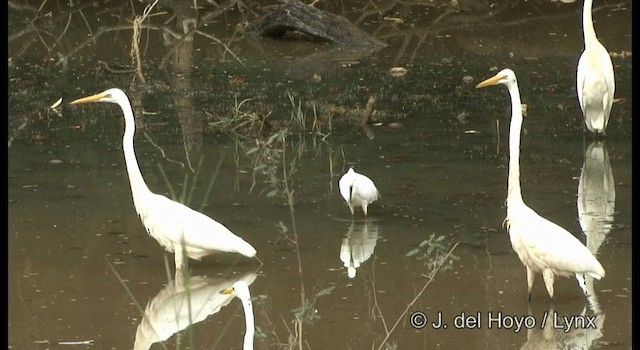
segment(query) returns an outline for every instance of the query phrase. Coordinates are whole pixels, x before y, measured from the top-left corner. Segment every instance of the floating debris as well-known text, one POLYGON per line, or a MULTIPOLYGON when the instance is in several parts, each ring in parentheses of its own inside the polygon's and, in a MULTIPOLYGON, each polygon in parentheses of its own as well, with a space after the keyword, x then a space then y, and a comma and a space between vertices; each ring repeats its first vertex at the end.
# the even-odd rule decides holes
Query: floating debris
POLYGON ((62 103, 63 99, 61 98, 59 99, 49 107, 52 109, 55 109, 57 107, 62 103))
POLYGON ((610 56, 613 58, 624 58, 633 56, 631 51, 622 50, 624 51, 616 52, 609 52, 610 56))
POLYGON ((61 345, 92 345, 94 341, 95 340, 86 340, 84 341, 60 341, 56 344, 61 345))
POLYGON ((464 111, 462 112, 456 116, 457 121, 464 125, 468 123, 467 118, 470 115, 469 112, 464 111))
POLYGON ((390 75, 394 77, 401 77, 406 75, 408 71, 406 68, 402 67, 392 67, 389 71, 390 75))

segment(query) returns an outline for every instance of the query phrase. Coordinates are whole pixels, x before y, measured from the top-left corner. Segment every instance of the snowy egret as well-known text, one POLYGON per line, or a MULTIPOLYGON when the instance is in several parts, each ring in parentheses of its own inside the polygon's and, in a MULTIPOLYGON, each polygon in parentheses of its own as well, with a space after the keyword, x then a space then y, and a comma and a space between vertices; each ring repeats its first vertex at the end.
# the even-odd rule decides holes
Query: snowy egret
POLYGON ((239 280, 233 284, 232 288, 225 289, 220 293, 227 294, 231 294, 233 293, 241 300, 244 312, 246 329, 243 345, 243 350, 253 350, 254 335, 255 331, 254 320, 254 316, 253 312, 250 292, 248 284, 243 280, 239 280))
POLYGON ((227 252, 238 253, 248 257, 255 257, 257 251, 249 243, 237 236, 224 226, 207 216, 167 197, 151 192, 145 183, 135 155, 133 139, 135 131, 135 124, 134 115, 127 95, 121 89, 113 88, 101 93, 74 100, 70 104, 78 104, 94 102, 105 102, 118 104, 122 110, 126 123, 123 140, 123 150, 135 208, 141 219, 148 233, 154 238, 169 252, 175 252, 175 260, 176 270, 182 269, 185 259, 184 254, 193 259, 199 260, 208 255, 218 252, 227 252))
POLYGON ((375 185, 371 179, 364 175, 355 172, 352 167, 339 179, 339 189, 342 196, 349 206, 352 215, 354 215, 354 209, 357 205, 361 207, 365 216, 367 216, 367 209, 368 205, 378 199, 379 193, 375 185))
POLYGON ((519 159, 520 149, 520 136, 523 119, 520 96, 515 73, 509 69, 504 69, 494 76, 483 81, 475 87, 480 88, 500 84, 507 86, 511 99, 512 111, 509 140, 509 164, 507 206, 507 216, 505 220, 510 237, 511 244, 527 271, 528 299, 531 299, 531 291, 536 273, 542 273, 546 288, 552 299, 554 292, 554 284, 556 276, 568 277, 574 274, 586 295, 585 274, 597 279, 605 276, 604 269, 589 249, 574 236, 562 227, 542 217, 524 203, 521 192, 519 159))
POLYGON ((579 59, 577 70, 577 92, 586 127, 591 133, 604 134, 609 120, 615 90, 615 86, 613 65, 608 51, 597 39, 592 20, 592 0, 585 0, 583 10, 584 50, 579 59))

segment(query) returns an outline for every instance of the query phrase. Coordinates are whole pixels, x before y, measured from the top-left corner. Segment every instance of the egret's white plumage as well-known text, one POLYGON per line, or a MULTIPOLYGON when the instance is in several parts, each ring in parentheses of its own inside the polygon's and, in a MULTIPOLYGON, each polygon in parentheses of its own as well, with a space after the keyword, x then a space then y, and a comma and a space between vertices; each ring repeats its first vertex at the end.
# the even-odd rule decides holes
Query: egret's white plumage
POLYGON ((374 252, 379 236, 379 227, 376 223, 372 222, 367 219, 362 223, 357 224, 352 220, 346 236, 342 241, 339 255, 344 266, 347 270, 347 274, 350 279, 356 277, 356 269, 371 257, 374 252))
POLYGON ((581 287, 586 294, 585 275, 598 279, 605 276, 605 270, 587 247, 568 231, 556 224, 542 217, 524 203, 521 195, 519 162, 521 129, 523 120, 520 96, 515 73, 509 69, 504 69, 494 76, 483 81, 475 87, 479 88, 499 84, 506 85, 511 96, 512 110, 509 141, 509 167, 506 223, 513 248, 527 269, 528 296, 530 300, 531 291, 536 273, 542 273, 547 291, 552 298, 554 291, 554 283, 556 276, 567 276, 575 275, 581 287))
POLYGON ((351 167, 339 180, 339 189, 342 196, 347 203, 353 216, 355 213, 353 208, 360 206, 363 211, 365 216, 367 216, 367 209, 368 205, 378 199, 379 193, 375 185, 371 179, 364 175, 358 173, 353 170, 351 167))
POLYGON ((203 257, 218 252, 225 252, 238 253, 248 257, 256 256, 256 250, 248 243, 233 233, 223 225, 203 214, 164 196, 151 192, 147 186, 140 171, 135 154, 133 141, 135 130, 135 124, 134 115, 128 98, 122 90, 114 88, 97 94, 72 101, 71 104, 78 104, 94 102, 105 102, 118 104, 122 110, 126 125, 123 140, 123 150, 135 208, 141 219, 148 233, 154 238, 169 252, 175 252, 175 265, 178 270, 182 268, 184 261, 183 248, 189 258, 199 260, 203 257))
POLYGON ((580 225, 586 237, 586 245, 595 256, 598 250, 611 230, 613 224, 615 209, 615 183, 611 166, 605 144, 600 141, 593 141, 588 147, 585 153, 585 157, 578 185, 577 198, 577 210, 580 225))
POLYGON ((254 316, 253 312, 250 292, 248 284, 244 280, 239 280, 232 285, 234 286, 221 292, 224 294, 229 294, 233 293, 241 300, 244 312, 246 328, 243 345, 243 350, 253 350, 254 334, 255 333, 254 316))
POLYGON ((584 49, 579 59, 577 70, 577 90, 579 102, 584 116, 585 124, 588 130, 594 133, 604 134, 608 123, 613 101, 615 89, 614 73, 613 66, 610 56, 607 50, 597 39, 592 20, 592 4, 593 0, 584 0, 583 17, 584 49))
POLYGON ((203 321, 220 310, 231 302, 234 296, 222 292, 232 287, 239 279, 249 286, 257 277, 256 273, 247 273, 235 278, 227 278, 195 276, 191 276, 184 280, 183 271, 178 271, 173 282, 168 284, 148 303, 136 332, 133 350, 149 350, 153 344, 167 340, 172 336, 188 327, 203 321))

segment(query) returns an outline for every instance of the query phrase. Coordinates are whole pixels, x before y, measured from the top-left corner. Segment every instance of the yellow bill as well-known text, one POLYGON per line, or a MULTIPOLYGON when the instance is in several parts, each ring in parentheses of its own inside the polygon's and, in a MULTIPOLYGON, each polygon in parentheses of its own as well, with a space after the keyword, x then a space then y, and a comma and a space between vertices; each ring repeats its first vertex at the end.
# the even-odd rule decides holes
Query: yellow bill
POLYGON ((69 103, 72 104, 78 104, 87 103, 98 102, 106 95, 103 93, 93 95, 82 98, 77 99, 69 103))
POLYGON ((480 88, 484 87, 491 86, 499 84, 499 81, 504 78, 503 76, 498 74, 499 75, 496 75, 483 81, 476 85, 476 88, 480 88))

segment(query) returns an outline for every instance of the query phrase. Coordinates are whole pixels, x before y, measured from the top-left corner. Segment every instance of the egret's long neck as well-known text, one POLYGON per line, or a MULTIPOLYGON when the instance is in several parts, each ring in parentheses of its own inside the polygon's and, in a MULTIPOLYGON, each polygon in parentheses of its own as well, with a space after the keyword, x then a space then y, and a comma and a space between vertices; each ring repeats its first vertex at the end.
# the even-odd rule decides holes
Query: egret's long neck
POLYGON ((253 350, 254 336, 255 331, 253 310, 252 309, 252 304, 251 300, 242 300, 244 313, 245 316, 246 328, 245 336, 244 337, 243 350, 253 350))
POLYGON ((512 104, 512 115, 510 124, 509 147, 509 163, 508 186, 507 205, 515 200, 522 202, 522 197, 521 193, 520 180, 519 157, 520 153, 520 143, 521 129, 523 120, 521 103, 519 91, 517 83, 508 86, 512 104))
POLYGON ((598 42, 594 28, 592 18, 592 4, 593 0, 585 0, 583 10, 583 32, 584 36, 585 48, 589 47, 594 43, 598 42))
POLYGON ((129 104, 121 104, 120 107, 122 108, 125 120, 125 130, 123 138, 123 150, 132 193, 132 195, 137 212, 140 213, 140 208, 139 208, 141 196, 150 193, 150 191, 144 181, 135 156, 134 145, 135 122, 133 112, 129 104))

